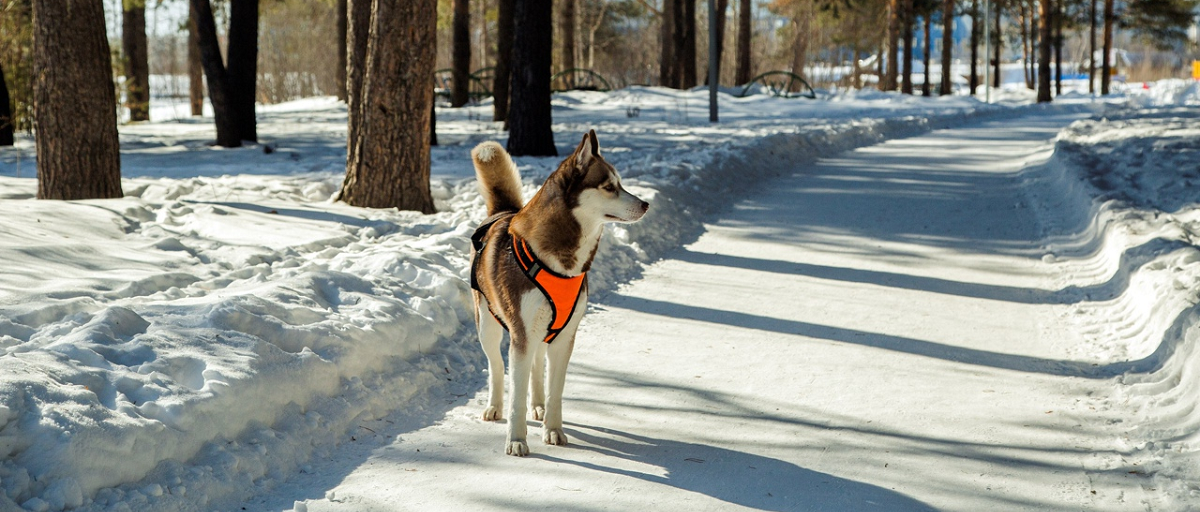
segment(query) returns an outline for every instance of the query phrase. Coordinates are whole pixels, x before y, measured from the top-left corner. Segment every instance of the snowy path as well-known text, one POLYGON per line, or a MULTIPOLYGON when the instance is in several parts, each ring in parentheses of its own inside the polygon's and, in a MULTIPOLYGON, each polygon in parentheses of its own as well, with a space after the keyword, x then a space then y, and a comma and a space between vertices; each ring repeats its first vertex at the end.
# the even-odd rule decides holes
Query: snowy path
POLYGON ((1088 376, 1094 361, 1072 361, 1081 338, 1062 319, 1064 275, 1042 259, 1038 221, 1019 171, 1047 158, 1054 134, 1078 116, 1042 115, 947 130, 853 151, 779 179, 713 221, 698 240, 649 268, 643 278, 606 297, 585 319, 568 379, 564 409, 571 446, 553 447, 531 442, 532 456, 519 459, 502 455, 503 426, 478 421, 484 391, 473 397, 434 397, 422 418, 364 424, 364 442, 344 444, 337 460, 326 461, 248 506, 248 510, 286 510, 301 501, 309 511, 480 510, 1145 510, 1144 480, 1129 472, 1102 413, 1092 408, 1113 383, 1088 376))

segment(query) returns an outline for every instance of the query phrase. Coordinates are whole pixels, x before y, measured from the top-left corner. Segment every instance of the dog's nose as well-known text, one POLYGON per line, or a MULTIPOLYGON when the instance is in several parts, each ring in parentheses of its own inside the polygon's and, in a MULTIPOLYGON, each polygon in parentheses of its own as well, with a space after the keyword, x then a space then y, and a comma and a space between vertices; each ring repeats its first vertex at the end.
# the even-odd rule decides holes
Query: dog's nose
POLYGON ((641 204, 641 208, 643 212, 647 212, 649 207, 650 206, 648 202, 642 200, 641 204))

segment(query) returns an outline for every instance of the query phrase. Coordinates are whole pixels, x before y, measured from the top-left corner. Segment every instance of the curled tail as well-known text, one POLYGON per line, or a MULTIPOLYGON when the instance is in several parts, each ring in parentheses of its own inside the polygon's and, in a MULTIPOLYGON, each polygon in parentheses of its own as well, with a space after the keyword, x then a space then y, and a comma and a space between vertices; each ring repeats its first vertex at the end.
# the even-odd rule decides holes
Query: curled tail
POLYGON ((494 141, 480 143, 471 152, 481 192, 485 199, 489 216, 502 212, 517 212, 524 204, 521 187, 521 181, 516 166, 504 148, 494 141))

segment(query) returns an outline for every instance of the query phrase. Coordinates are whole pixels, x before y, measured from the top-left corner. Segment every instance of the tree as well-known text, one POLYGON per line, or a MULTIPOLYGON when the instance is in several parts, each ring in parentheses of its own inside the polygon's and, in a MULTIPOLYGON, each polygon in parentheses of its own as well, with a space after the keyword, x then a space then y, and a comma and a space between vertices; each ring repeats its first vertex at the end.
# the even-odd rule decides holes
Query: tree
POLYGON ((336 79, 336 94, 338 99, 342 101, 348 101, 347 90, 347 64, 348 52, 347 48, 348 18, 348 0, 337 0, 335 8, 336 12, 337 38, 338 51, 337 62, 338 69, 335 75, 336 79))
POLYGON ((126 107, 130 113, 130 121, 149 121, 149 70, 145 14, 145 0, 123 0, 122 47, 125 76, 126 107))
POLYGON ((0 146, 10 146, 14 145, 14 125, 9 93, 2 66, 0 66, 0 146))
POLYGON ((932 17, 930 12, 927 12, 922 15, 923 21, 923 58, 924 78, 922 88, 922 96, 928 97, 931 96, 931 24, 932 17))
POLYGON ((912 76, 912 68, 914 35, 915 15, 914 0, 900 0, 901 11, 901 15, 903 47, 901 92, 909 95, 913 94, 912 76))
POLYGON ((894 91, 898 87, 899 65, 897 58, 900 39, 903 11, 901 5, 901 0, 888 0, 887 46, 886 69, 883 82, 883 90, 894 91))
POLYGON ((1114 0, 1104 0, 1103 27, 1103 45, 1101 75, 1101 95, 1108 95, 1110 91, 1110 84, 1112 71, 1110 59, 1112 54, 1114 14, 1114 0))
POLYGON ((371 11, 359 109, 361 120, 351 144, 355 147, 353 159, 347 161, 347 175, 339 198, 354 206, 378 208, 395 208, 431 213, 435 210, 429 186, 430 170, 430 111, 433 100, 433 90, 429 83, 434 71, 435 50, 430 43, 436 36, 436 0, 374 0, 371 11))
POLYGON ((980 83, 978 69, 980 34, 982 24, 981 19, 979 5, 979 0, 972 0, 970 15, 972 20, 970 38, 970 63, 969 94, 972 96, 976 95, 976 89, 980 83))
MULTIPOLYGON (((577 0, 562 0, 558 25, 561 43, 560 56, 560 71, 565 71, 576 68, 576 32, 577 0)), ((572 79, 573 75, 567 74, 568 80, 572 79)), ((573 88, 575 83, 569 83, 569 87, 573 88)))
POLYGON ((1088 70, 1089 86, 1088 90, 1089 94, 1095 94, 1095 75, 1096 67, 1095 58, 1097 33, 1096 28, 1096 18, 1097 4, 1099 0, 1090 0, 1089 23, 1089 54, 1088 58, 1089 72, 1088 70))
POLYGON ((1121 27, 1129 29, 1139 38, 1160 50, 1169 51, 1186 42, 1188 37, 1186 31, 1193 24, 1195 11, 1199 2, 1195 0, 1129 0, 1120 22, 1121 27))
POLYGON ((497 0, 497 55, 494 70, 493 85, 492 89, 494 98, 494 122, 504 122, 507 130, 507 126, 512 74, 511 68, 513 43, 515 24, 513 13, 515 0, 497 0))
POLYGON ((89 0, 35 0, 32 4, 34 47, 34 112, 36 127, 38 199, 121 198, 120 162, 110 50, 101 3, 89 0))
POLYGON ((1052 13, 1054 9, 1053 0, 1038 0, 1039 14, 1038 19, 1040 34, 1038 46, 1037 101, 1043 103, 1052 101, 1051 82, 1051 51, 1053 43, 1053 35, 1052 28, 1053 24, 1052 13))
POLYGON ((195 13, 189 9, 187 60, 189 83, 189 97, 192 116, 203 116, 204 93, 203 70, 195 13))
POLYGON ((991 33, 993 38, 992 45, 993 54, 991 63, 994 69, 992 75, 993 87, 999 89, 1001 82, 1001 61, 1003 37, 1001 37, 1001 16, 1004 3, 1000 0, 996 0, 992 3, 995 5, 995 12, 992 20, 994 27, 991 33))
POLYGON ((257 64, 258 0, 243 0, 231 2, 226 64, 223 64, 210 0, 190 0, 190 6, 196 21, 200 51, 209 91, 210 101, 213 105, 218 145, 225 147, 240 147, 243 141, 257 141, 255 110, 254 106, 257 64))
POLYGON ((678 35, 676 41, 681 42, 677 61, 680 67, 678 75, 680 79, 679 88, 687 89, 698 85, 696 61, 696 34, 697 30, 696 11, 696 0, 682 0, 682 23, 676 27, 682 33, 678 35))
POLYGON ((551 0, 515 0, 514 18, 515 23, 512 60, 511 107, 508 118, 510 133, 507 145, 508 152, 513 155, 556 156, 557 151, 553 140, 550 81, 552 34, 552 19, 551 0))
MULTIPOLYGON (((347 13, 347 109, 348 115, 347 138, 347 166, 355 161, 358 147, 355 143, 359 138, 358 134, 363 118, 362 107, 363 83, 367 62, 367 52, 370 33, 372 0, 348 0, 347 13)), ((346 190, 346 182, 344 182, 342 191, 346 190)), ((346 181, 351 175, 347 173, 346 181)))
POLYGON ((452 67, 451 106, 457 108, 466 105, 469 100, 470 72, 470 21, 469 0, 453 0, 452 67))
POLYGON ((735 81, 736 85, 748 84, 752 78, 751 57, 751 0, 740 0, 738 14, 738 24, 736 58, 736 66, 735 81))
MULTIPOLYGON (((953 36, 955 3, 954 0, 943 0, 943 28, 941 70, 941 81, 939 95, 948 95, 952 94, 951 72, 953 47, 954 43, 953 36)), ((972 69, 974 69, 974 63, 972 63, 972 69)))

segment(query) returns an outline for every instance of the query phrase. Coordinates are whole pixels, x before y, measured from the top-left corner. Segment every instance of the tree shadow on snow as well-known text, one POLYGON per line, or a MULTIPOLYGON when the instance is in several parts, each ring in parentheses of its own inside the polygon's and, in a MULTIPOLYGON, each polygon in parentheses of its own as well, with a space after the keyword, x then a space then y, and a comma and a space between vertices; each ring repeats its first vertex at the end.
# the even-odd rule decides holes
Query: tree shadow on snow
POLYGON ((572 443, 575 449, 592 451, 602 455, 661 468, 665 475, 646 473, 588 462, 558 458, 539 453, 533 456, 556 462, 638 479, 704 495, 731 504, 763 511, 919 511, 936 510, 930 506, 898 492, 803 468, 789 462, 764 456, 707 445, 646 437, 610 429, 568 423, 568 433, 581 443, 572 443))

